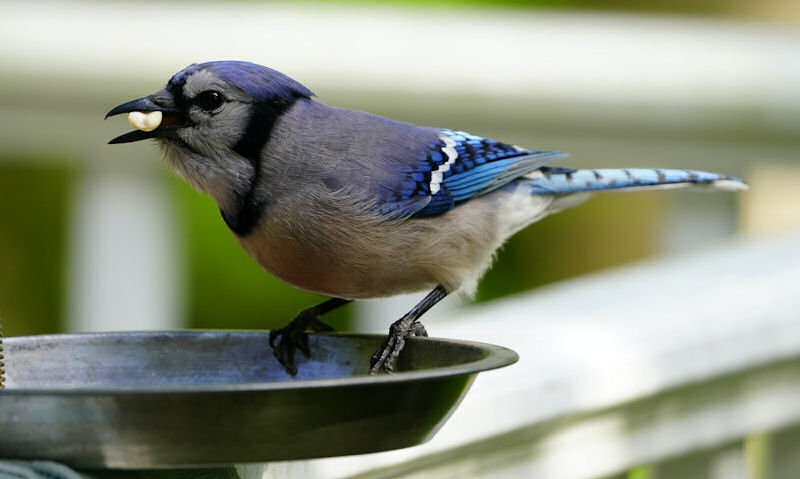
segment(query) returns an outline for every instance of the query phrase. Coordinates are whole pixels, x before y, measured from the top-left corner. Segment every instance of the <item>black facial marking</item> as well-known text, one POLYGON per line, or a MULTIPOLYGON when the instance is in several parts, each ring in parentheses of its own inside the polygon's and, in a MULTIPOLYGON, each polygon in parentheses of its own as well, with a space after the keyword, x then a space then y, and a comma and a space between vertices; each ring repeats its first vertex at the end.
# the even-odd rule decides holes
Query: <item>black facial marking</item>
POLYGON ((236 192, 236 204, 232 211, 221 211, 223 218, 230 229, 239 236, 245 236, 251 233, 257 224, 267 206, 264 201, 256 198, 255 191, 257 186, 260 182, 262 174, 261 165, 261 153, 270 139, 272 130, 277 120, 296 100, 296 98, 289 101, 264 101, 253 104, 252 114, 244 134, 233 148, 235 152, 249 160, 253 168, 254 173, 246 192, 236 192))
POLYGON ((188 99, 184 96, 183 89, 186 81, 186 77, 182 77, 179 81, 171 82, 167 85, 167 89, 171 94, 176 107, 182 111, 186 112, 189 105, 188 99))
POLYGON ((235 152, 248 159, 255 165, 260 164, 260 153, 271 137, 272 130, 277 120, 289 107, 293 102, 273 102, 261 101, 263 102, 253 103, 252 114, 245 131, 242 136, 233 148, 235 152))

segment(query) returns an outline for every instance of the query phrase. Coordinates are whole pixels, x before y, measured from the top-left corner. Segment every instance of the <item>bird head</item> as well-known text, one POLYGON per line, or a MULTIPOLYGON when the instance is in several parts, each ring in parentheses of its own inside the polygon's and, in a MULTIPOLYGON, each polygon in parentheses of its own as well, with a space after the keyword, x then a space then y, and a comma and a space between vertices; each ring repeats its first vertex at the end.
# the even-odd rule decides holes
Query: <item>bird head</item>
POLYGON ((149 139, 156 139, 165 151, 170 164, 195 187, 216 197, 212 190, 225 186, 240 187, 244 185, 223 185, 227 181, 245 181, 252 177, 261 149, 268 140, 272 126, 280 115, 297 99, 313 96, 312 92, 288 76, 264 66, 242 61, 215 61, 191 65, 174 75, 162 89, 150 95, 121 104, 109 111, 106 117, 127 113, 131 124, 135 130, 112 139, 109 144, 125 143, 149 139))

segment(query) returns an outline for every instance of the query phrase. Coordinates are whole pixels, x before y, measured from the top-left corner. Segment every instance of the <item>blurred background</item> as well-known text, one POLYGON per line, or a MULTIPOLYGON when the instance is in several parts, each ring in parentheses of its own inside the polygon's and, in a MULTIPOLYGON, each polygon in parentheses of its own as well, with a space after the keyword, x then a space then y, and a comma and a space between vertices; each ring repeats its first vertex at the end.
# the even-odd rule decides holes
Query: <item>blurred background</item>
MULTIPOLYGON (((529 147, 570 152, 562 164, 574 167, 660 167, 704 169, 739 176, 752 183, 747 195, 668 192, 599 195, 580 207, 549 218, 515 236, 498 255, 497 263, 482 282, 475 301, 482 302, 592 272, 645 259, 700 251, 747 236, 767 235, 800 226, 800 161, 800 4, 795 0, 736 0, 662 1, 610 0, 322 2, 0 2, 0 313, 6 335, 117 329, 210 328, 272 328, 283 324, 301 309, 323 299, 289 287, 261 270, 236 244, 211 200, 198 194, 169 172, 155 144, 105 145, 110 138, 130 129, 124 119, 102 120, 110 107, 157 90, 177 71, 191 63, 217 59, 242 59, 274 67, 305 84, 324 102, 419 124, 459 129, 529 147)), ((417 297, 352 305, 337 313, 332 322, 341 330, 382 331, 417 297)), ((437 313, 453 312, 457 300, 437 313)))
MULTIPOLYGON (((262 271, 236 244, 211 200, 196 193, 168 171, 155 144, 108 146, 105 141, 129 128, 124 119, 102 120, 110 107, 160 88, 172 74, 191 63, 214 59, 244 59, 271 66, 298 79, 329 104, 368 111, 417 124, 460 129, 530 147, 567 151, 571 155, 563 164, 575 167, 662 167, 706 169, 744 177, 754 185, 747 195, 670 192, 599 195, 582 207, 549 218, 517 235, 499 254, 497 263, 481 284, 476 301, 484 301, 589 272, 653 256, 711 247, 738 234, 751 234, 799 221, 793 183, 800 175, 796 149, 800 143, 800 8, 795 1, 631 1, 502 1, 226 3, 2 2, 0 15, 0 308, 8 335, 75 330, 180 327, 272 328, 321 298, 290 288, 262 271)), ((334 321, 340 327, 382 331, 415 297, 345 308, 334 321)))

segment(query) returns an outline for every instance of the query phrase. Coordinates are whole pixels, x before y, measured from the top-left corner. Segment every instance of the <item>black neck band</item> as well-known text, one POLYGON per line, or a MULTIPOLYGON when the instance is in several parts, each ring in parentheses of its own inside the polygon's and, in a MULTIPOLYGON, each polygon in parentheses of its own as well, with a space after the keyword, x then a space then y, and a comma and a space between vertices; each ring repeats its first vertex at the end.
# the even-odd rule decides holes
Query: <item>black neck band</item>
POLYGON ((253 175, 246 191, 235 193, 235 203, 231 211, 225 211, 221 209, 222 216, 229 228, 238 236, 246 236, 253 231, 267 206, 266 201, 256 197, 256 190, 262 179, 261 154, 270 139, 272 131, 278 119, 297 100, 294 98, 288 101, 267 101, 254 103, 251 117, 244 133, 233 149, 236 153, 249 160, 253 169, 253 175))

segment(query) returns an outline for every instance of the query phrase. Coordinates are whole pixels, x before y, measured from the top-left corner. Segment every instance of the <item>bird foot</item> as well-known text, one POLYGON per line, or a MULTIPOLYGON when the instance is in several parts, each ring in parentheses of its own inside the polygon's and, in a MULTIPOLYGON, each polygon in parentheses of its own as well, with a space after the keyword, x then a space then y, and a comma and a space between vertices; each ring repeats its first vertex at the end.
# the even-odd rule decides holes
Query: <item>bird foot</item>
POLYGON ((291 376, 297 375, 297 368, 295 362, 295 354, 298 349, 308 358, 311 354, 306 330, 310 329, 315 332, 330 332, 335 331, 333 327, 321 321, 317 312, 306 310, 301 312, 284 327, 269 332, 269 343, 276 358, 291 376))
POLYGON ((407 338, 416 336, 421 337, 428 337, 427 332, 422 324, 416 321, 407 322, 402 319, 391 325, 389 334, 379 349, 371 356, 370 368, 369 375, 375 375, 381 371, 388 373, 393 372, 395 362, 403 348, 407 338))

